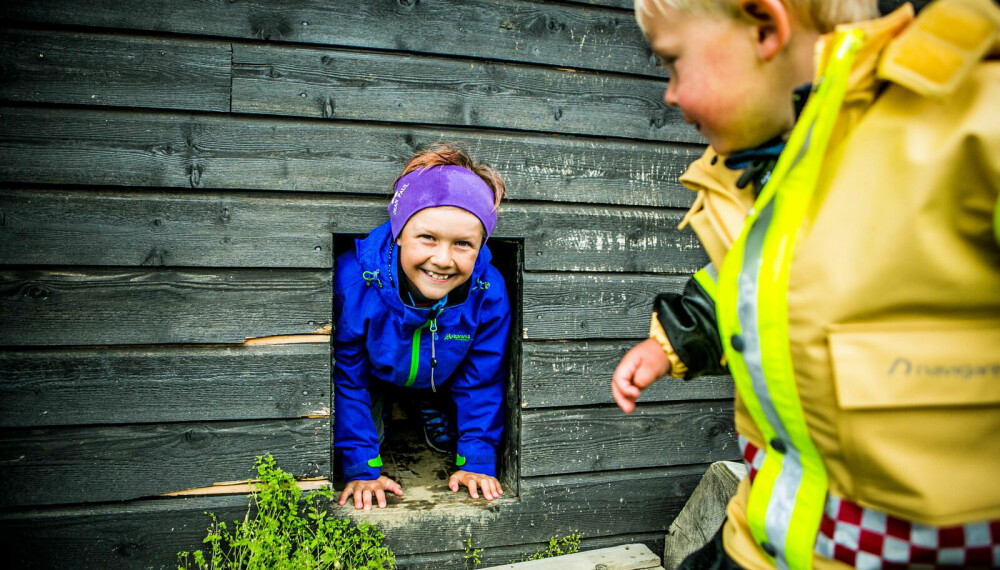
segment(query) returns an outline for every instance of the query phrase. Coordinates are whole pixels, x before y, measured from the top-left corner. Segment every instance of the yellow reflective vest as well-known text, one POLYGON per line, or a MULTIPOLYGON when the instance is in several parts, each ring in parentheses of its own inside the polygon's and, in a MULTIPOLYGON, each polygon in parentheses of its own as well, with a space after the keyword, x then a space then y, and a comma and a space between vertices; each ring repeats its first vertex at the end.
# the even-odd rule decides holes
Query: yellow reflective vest
POLYGON ((812 554, 820 517, 827 493, 909 521, 937 526, 1000 519, 1000 188, 1000 10, 988 0, 938 0, 915 20, 908 6, 878 20, 841 27, 818 43, 816 87, 761 195, 735 189, 735 177, 711 149, 680 179, 699 195, 685 220, 698 234, 719 273, 715 301, 726 358, 737 386, 736 426, 741 435, 767 454, 752 486, 746 479, 729 505, 724 544, 729 555, 746 568, 840 568, 844 565, 812 554))

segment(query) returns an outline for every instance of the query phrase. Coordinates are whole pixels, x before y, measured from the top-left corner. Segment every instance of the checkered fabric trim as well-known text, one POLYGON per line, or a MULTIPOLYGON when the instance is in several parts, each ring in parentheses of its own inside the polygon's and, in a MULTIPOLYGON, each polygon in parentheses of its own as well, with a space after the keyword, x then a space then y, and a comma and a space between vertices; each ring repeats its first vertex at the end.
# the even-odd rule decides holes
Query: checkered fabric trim
MULTIPOLYGON (((852 567, 864 570, 925 569, 948 568, 1000 568, 1000 520, 945 527, 936 527, 910 522, 832 495, 828 494, 814 550, 818 555, 842 562, 852 567)), ((765 453, 740 435, 739 445, 752 482, 763 461, 765 453)))
POLYGON ((758 471, 763 464, 764 460, 765 452, 749 442, 749 440, 738 433, 738 444, 744 461, 748 468, 748 475, 752 484, 758 471))

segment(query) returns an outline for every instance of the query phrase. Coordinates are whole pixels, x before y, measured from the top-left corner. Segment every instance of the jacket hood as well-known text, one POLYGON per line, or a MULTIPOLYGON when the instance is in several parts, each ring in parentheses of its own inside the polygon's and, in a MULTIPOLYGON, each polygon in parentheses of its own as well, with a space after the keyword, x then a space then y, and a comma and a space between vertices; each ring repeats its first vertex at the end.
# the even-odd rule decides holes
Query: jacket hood
MULTIPOLYGON (((382 284, 378 291, 385 303, 395 311, 416 311, 423 314, 431 310, 406 306, 399 297, 400 278, 397 274, 397 258, 399 249, 393 240, 390 222, 388 221, 373 229, 365 238, 355 240, 356 255, 362 270, 368 277, 376 277, 382 284)), ((492 258, 489 247, 484 243, 478 255, 468 282, 474 284, 482 278, 492 258)))

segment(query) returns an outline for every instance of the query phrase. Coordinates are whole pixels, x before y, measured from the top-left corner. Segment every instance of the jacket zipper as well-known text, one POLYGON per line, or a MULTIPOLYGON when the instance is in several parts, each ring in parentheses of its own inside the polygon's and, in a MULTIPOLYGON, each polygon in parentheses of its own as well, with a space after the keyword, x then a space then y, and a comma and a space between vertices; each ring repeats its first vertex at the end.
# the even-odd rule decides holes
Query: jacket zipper
POLYGON ((419 369, 420 353, 420 343, 422 332, 425 328, 429 328, 431 336, 431 349, 432 349, 430 361, 431 368, 430 379, 432 392, 436 392, 434 374, 437 363, 436 354, 436 346, 435 339, 437 330, 437 317, 443 309, 443 302, 441 305, 432 309, 430 318, 413 332, 411 351, 411 366, 409 376, 404 386, 409 387, 415 382, 419 369))

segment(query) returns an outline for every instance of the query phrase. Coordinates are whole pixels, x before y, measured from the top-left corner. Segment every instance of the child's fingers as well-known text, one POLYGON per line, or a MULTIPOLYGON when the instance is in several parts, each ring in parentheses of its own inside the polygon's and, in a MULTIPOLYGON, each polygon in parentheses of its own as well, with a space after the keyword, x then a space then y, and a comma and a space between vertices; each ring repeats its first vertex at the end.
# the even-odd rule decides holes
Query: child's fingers
POLYGON ((391 491, 391 492, 400 497, 404 496, 404 494, 401 486, 398 482, 390 481, 386 486, 387 490, 391 491))
POLYGON ((631 413, 635 408, 634 400, 628 397, 624 394, 622 392, 615 382, 612 382, 612 391, 613 399, 623 412, 627 413, 631 413))
POLYGON ((474 478, 470 478, 468 482, 468 486, 470 497, 474 499, 478 499, 479 495, 477 489, 477 484, 474 478))
POLYGON ((355 488, 353 494, 354 502, 356 510, 360 510, 363 509, 363 503, 362 494, 359 489, 355 488))
POLYGON ((362 494, 363 496, 363 500, 364 510, 370 510, 372 505, 372 489, 365 489, 362 494))
POLYGON ((457 473, 450 476, 448 486, 452 492, 458 492, 460 486, 458 478, 458 474, 457 473))
POLYGON ((345 505, 348 496, 350 496, 353 492, 351 483, 348 483, 342 493, 338 502, 338 504, 342 506, 345 505))
POLYGON ((376 498, 379 508, 385 508, 387 505, 385 493, 383 489, 378 489, 375 493, 376 498))

